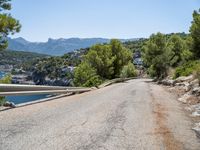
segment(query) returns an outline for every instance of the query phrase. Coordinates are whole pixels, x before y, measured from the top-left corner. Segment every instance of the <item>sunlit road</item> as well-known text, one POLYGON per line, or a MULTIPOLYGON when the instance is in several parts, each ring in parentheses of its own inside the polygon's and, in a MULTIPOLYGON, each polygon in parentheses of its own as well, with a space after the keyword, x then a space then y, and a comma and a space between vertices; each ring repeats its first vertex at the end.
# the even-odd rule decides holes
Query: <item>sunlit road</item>
POLYGON ((56 100, 36 104, 0 112, 0 150, 87 150, 160 150, 179 150, 177 149, 197 150, 200 148, 200 144, 194 132, 191 130, 192 124, 189 118, 183 110, 180 103, 176 102, 176 97, 161 87, 150 82, 150 80, 138 79, 116 84, 111 86, 79 95, 61 98, 56 100))

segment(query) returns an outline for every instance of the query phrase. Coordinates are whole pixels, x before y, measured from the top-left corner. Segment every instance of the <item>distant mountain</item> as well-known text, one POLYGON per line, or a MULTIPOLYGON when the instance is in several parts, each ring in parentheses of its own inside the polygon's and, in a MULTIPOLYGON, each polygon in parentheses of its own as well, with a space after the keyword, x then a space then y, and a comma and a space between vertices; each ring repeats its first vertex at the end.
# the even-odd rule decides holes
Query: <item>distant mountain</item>
MULTIPOLYGON (((13 38, 15 39, 8 38, 9 47, 7 48, 17 51, 21 51, 34 52, 43 54, 54 55, 59 56, 77 49, 90 47, 98 43, 102 44, 103 43, 107 43, 111 40, 110 39, 102 38, 82 38, 84 39, 78 38, 72 38, 66 39, 62 38, 58 39, 53 39, 49 38, 47 42, 30 42, 21 37, 17 38, 13 38)), ((122 39, 121 41, 123 42, 128 41, 133 41, 138 39, 122 39)))

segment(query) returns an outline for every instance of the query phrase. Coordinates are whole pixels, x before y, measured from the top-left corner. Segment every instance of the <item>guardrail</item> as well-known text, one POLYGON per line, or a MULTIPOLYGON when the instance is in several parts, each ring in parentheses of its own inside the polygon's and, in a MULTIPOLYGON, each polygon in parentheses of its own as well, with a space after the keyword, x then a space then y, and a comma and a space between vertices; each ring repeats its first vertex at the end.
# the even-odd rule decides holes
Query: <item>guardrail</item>
POLYGON ((29 95, 46 94, 59 94, 74 93, 85 92, 93 90, 91 88, 75 87, 71 87, 53 86, 47 86, 31 85, 27 85, 9 84, 0 84, 0 96, 12 96, 25 95, 29 95))

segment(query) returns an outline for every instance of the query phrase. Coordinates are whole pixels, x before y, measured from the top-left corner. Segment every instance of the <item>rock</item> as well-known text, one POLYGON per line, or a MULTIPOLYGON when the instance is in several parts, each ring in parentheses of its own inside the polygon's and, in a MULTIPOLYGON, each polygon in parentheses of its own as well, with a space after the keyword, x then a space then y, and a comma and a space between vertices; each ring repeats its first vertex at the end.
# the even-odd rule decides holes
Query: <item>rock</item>
POLYGON ((200 110, 193 112, 192 115, 194 117, 199 117, 200 115, 200 110))
POLYGON ((174 85, 180 87, 186 92, 190 91, 192 87, 191 86, 189 82, 183 82, 179 83, 177 83, 174 85))
POLYGON ((195 128, 192 128, 195 132, 198 137, 200 138, 200 123, 196 123, 194 127, 195 128))
POLYGON ((192 81, 191 80, 190 84, 192 88, 196 88, 199 87, 199 81, 200 80, 196 79, 192 81))
POLYGON ((196 104, 198 105, 193 105, 191 108, 192 112, 193 110, 192 117, 199 117, 200 115, 200 104, 196 104))
POLYGON ((191 76, 183 77, 185 76, 180 77, 175 80, 175 83, 188 82, 192 81, 194 77, 192 76, 194 75, 189 75, 191 76))
POLYGON ((15 108, 17 106, 12 102, 8 102, 8 101, 2 106, 7 107, 15 108))
POLYGON ((165 79, 160 82, 160 83, 167 86, 174 86, 174 80, 169 79, 165 79))
POLYGON ((196 96, 200 96, 200 87, 195 87, 197 88, 193 88, 192 93, 193 94, 196 96))
POLYGON ((175 83, 175 86, 187 86, 191 85, 187 82, 183 82, 179 83, 175 83))
POLYGON ((187 92, 191 90, 191 85, 187 82, 182 83, 184 84, 184 90, 187 92))
POLYGON ((183 103, 187 103, 188 99, 191 98, 191 95, 187 93, 185 94, 177 100, 179 100, 179 101, 183 103))

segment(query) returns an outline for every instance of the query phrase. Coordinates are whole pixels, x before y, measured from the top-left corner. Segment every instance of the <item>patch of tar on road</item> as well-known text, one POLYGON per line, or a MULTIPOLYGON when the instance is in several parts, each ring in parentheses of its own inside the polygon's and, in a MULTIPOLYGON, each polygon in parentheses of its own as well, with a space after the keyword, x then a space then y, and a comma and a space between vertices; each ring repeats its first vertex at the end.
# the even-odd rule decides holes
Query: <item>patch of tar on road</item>
POLYGON ((180 143, 177 139, 176 140, 171 130, 168 128, 167 123, 167 108, 165 108, 165 106, 157 102, 157 100, 155 98, 152 90, 150 86, 149 88, 150 90, 151 100, 152 98, 153 112, 155 120, 156 127, 154 133, 157 137, 158 138, 162 138, 164 146, 166 150, 179 150, 183 149, 182 145, 181 141, 180 143))

